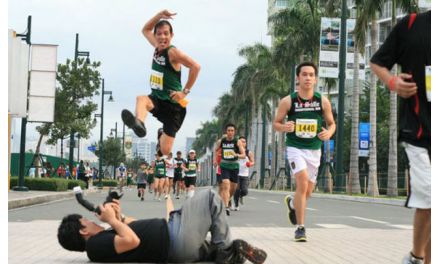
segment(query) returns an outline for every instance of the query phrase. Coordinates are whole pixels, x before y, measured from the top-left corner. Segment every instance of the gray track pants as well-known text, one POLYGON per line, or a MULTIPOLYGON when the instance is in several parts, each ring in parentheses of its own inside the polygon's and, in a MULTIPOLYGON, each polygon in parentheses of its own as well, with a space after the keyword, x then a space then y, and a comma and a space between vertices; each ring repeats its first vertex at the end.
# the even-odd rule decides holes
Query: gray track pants
POLYGON ((208 232, 211 232, 211 243, 219 247, 227 247, 231 245, 231 240, 230 229, 227 221, 223 203, 219 195, 213 189, 207 189, 196 192, 193 197, 186 200, 180 210, 172 212, 168 223, 170 236, 170 240, 169 262, 191 262, 201 260, 202 256, 200 249, 205 240, 208 232))

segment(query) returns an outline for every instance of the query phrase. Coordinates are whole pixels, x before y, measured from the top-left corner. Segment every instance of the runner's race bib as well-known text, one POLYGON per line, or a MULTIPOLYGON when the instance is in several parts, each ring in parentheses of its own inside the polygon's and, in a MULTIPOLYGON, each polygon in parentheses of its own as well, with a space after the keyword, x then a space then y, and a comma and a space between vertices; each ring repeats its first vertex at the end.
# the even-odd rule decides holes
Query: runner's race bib
POLYGON ((234 153, 235 155, 235 152, 234 151, 229 149, 225 149, 224 151, 223 149, 223 155, 224 159, 234 159, 235 157, 234 153))
POLYGON ((430 103, 431 101, 431 66, 425 66, 425 81, 426 93, 427 99, 430 103))
POLYGON ((158 171, 159 175, 161 175, 165 174, 165 169, 163 168, 159 168, 158 171))
POLYGON ((190 162, 189 167, 188 169, 192 171, 196 170, 197 168, 196 164, 195 163, 191 163, 190 162))
POLYGON ((302 138, 312 138, 316 137, 317 133, 317 120, 315 119, 296 119, 295 126, 295 133, 297 137, 302 138))
POLYGON ((161 90, 163 90, 163 74, 164 73, 153 70, 152 71, 150 78, 150 85, 152 89, 161 90))

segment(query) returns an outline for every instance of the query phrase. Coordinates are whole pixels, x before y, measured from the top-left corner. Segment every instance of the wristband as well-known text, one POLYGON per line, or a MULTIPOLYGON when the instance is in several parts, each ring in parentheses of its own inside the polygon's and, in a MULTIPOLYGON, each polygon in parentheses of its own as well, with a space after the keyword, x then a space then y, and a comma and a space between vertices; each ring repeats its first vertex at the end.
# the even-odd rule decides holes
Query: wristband
POLYGON ((126 218, 124 214, 121 214, 121 222, 124 223, 125 223, 125 220, 126 218))
POLYGON ((387 84, 390 90, 391 91, 395 91, 395 81, 397 80, 398 76, 393 76, 388 82, 387 84))

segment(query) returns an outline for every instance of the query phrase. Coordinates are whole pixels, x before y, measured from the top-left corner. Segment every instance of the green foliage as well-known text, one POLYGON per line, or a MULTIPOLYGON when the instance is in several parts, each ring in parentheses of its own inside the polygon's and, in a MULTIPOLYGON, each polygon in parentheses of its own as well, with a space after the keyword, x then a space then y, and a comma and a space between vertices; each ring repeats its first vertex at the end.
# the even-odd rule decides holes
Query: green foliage
MULTIPOLYGON (((108 180, 102 179, 102 186, 111 187, 116 187, 118 184, 119 183, 115 180, 108 180)), ((95 180, 94 182, 93 180, 93 185, 96 186, 100 185, 99 184, 99 180, 95 180)))
MULTIPOLYGON (((389 123, 390 109, 389 105, 390 101, 390 95, 388 89, 380 84, 377 88, 377 112, 377 168, 378 174, 386 174, 388 170, 389 134, 389 123)), ((366 81, 365 84, 364 91, 360 97, 359 106, 360 115, 359 122, 368 122, 369 118, 370 96, 369 85, 366 81)), ((351 118, 350 114, 345 116, 344 129, 344 167, 346 171, 348 171, 349 165, 350 145, 351 125, 351 118)), ((399 145, 398 148, 398 167, 400 172, 404 171, 406 164, 405 156, 403 147, 399 145)))
MULTIPOLYGON (((111 165, 116 166, 120 164, 121 162, 125 162, 125 153, 123 153, 122 149, 122 145, 120 139, 116 139, 112 137, 108 137, 107 140, 104 140, 102 149, 103 153, 102 152, 103 164, 104 164, 108 166, 111 165)), ((99 157, 101 149, 97 149, 94 154, 98 157, 99 157)))
POLYGON ((74 187, 79 186, 82 188, 80 189, 85 189, 86 187, 86 183, 84 181, 80 180, 67 180, 68 182, 68 187, 66 187, 70 190, 72 190, 74 187))
POLYGON ((222 134, 222 128, 218 120, 214 119, 215 120, 211 121, 202 122, 201 127, 202 125, 202 127, 196 130, 196 139, 193 144, 193 149, 200 155, 204 155, 206 152, 206 147, 212 147, 216 140, 220 138, 222 134))
POLYGON ((47 140, 47 144, 56 144, 57 140, 65 137, 72 131, 78 132, 81 138, 89 138, 91 129, 95 127, 96 123, 92 117, 92 113, 97 110, 97 105, 92 100, 94 96, 99 94, 100 81, 100 72, 96 69, 100 66, 100 62, 94 62, 88 65, 83 58, 79 58, 77 62, 67 59, 66 64, 58 64, 57 77, 57 83, 60 85, 56 88, 55 97, 55 112, 54 123, 47 123, 37 127, 37 131, 42 135, 49 135, 49 139, 47 140))
MULTIPOLYGON (((69 180, 57 178, 33 178, 25 177, 24 186, 28 187, 30 191, 31 190, 52 191, 67 191, 68 189, 68 184, 69 180)), ((10 183, 11 187, 13 186, 17 186, 18 182, 18 177, 11 177, 10 183)))

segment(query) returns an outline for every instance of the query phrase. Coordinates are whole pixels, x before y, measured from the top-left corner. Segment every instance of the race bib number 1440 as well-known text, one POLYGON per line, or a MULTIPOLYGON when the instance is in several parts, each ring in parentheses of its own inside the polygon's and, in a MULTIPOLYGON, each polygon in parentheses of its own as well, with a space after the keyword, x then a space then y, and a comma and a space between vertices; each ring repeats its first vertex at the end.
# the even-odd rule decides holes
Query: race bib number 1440
POLYGON ((302 138, 314 138, 317 134, 317 120, 315 119, 297 119, 295 123, 295 133, 297 137, 302 138))

